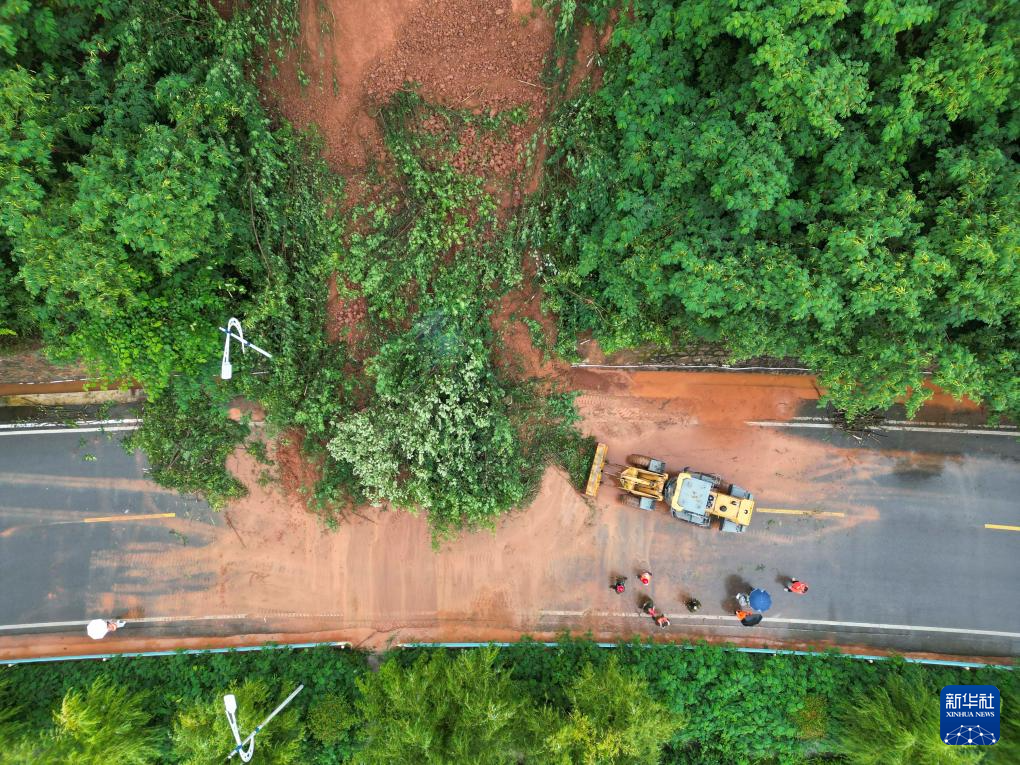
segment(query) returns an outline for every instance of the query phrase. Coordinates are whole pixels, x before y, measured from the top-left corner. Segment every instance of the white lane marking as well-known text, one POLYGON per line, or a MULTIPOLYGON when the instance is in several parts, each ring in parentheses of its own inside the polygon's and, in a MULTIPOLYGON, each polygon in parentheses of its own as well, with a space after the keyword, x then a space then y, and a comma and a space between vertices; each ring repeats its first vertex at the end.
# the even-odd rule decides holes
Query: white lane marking
MULTIPOLYGON (((67 422, 75 422, 75 426, 85 427, 90 426, 115 425, 137 424, 143 421, 139 418, 123 418, 119 419, 80 420, 67 420, 67 422)), ((57 427, 62 427, 64 422, 48 422, 41 421, 35 422, 4 423, 0 425, 0 430, 13 430, 22 429, 29 430, 34 428, 57 427)))
MULTIPOLYGON (((337 612, 314 613, 294 612, 270 612, 215 615, 170 616, 126 618, 127 626, 123 629, 129 629, 131 625, 150 624, 162 624, 182 622, 241 620, 296 618, 332 618, 336 619, 343 618, 345 614, 337 612)), ((0 625, 0 631, 35 630, 46 630, 52 628, 86 626, 90 620, 30 623, 0 625)), ((404 615, 409 619, 431 618, 434 614, 418 613, 404 615)))
MULTIPOLYGON (((890 425, 879 425, 869 428, 876 431, 902 431, 936 433, 951 433, 969 435, 985 435, 1017 437, 1020 433, 1016 431, 989 429, 961 428, 957 427, 925 427, 890 425)), ((744 421, 748 425, 766 427, 793 428, 823 428, 832 429, 835 425, 825 422, 789 421, 744 421)))
MULTIPOLYGON (((913 420, 899 420, 885 419, 884 423, 895 425, 920 426, 947 427, 967 427, 962 424, 955 426, 944 422, 913 420)), ((805 422, 822 422, 829 423, 831 422, 828 418, 815 416, 799 416, 791 418, 792 421, 805 422)), ((1001 424, 995 427, 1001 430, 1007 430, 1020 431, 1020 426, 1004 424, 1001 424)), ((984 429, 990 429, 985 426, 974 426, 984 429)))
MULTIPOLYGON (((846 627, 906 631, 913 631, 960 634, 982 636, 1020 638, 1020 633, 959 628, 951 628, 875 623, 846 622, 774 617, 765 616, 765 623, 776 623, 834 627, 846 627)), ((589 616, 630 618, 650 618, 646 615, 635 611, 627 612, 575 611, 541 611, 540 616, 578 617, 589 616)), ((736 617, 732 615, 703 615, 678 613, 669 615, 670 620, 679 619, 726 621, 737 625, 736 617)))
MULTIPOLYGON (((231 615, 191 616, 143 617, 135 619, 126 619, 128 625, 149 623, 153 624, 182 621, 183 622, 209 620, 233 620, 250 618, 248 614, 235 614, 231 615)), ((37 629, 44 629, 60 627, 85 626, 90 620, 75 621, 47 622, 0 625, 0 631, 7 631, 37 629)))
POLYGON ((43 434, 76 433, 105 432, 127 431, 141 428, 141 423, 135 425, 92 427, 57 428, 53 429, 31 429, 0 431, 0 436, 21 436, 43 434))

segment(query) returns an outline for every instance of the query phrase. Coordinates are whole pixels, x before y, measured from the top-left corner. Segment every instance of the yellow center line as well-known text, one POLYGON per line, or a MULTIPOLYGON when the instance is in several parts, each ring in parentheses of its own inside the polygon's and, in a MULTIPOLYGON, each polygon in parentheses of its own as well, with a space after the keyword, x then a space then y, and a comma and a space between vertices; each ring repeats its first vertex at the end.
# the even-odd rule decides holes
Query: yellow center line
POLYGON ((991 524, 985 524, 984 528, 988 529, 1001 530, 1020 531, 1020 526, 1007 525, 991 524))
POLYGON ((176 513, 163 513, 159 514, 125 515, 114 516, 92 517, 83 519, 82 523, 92 523, 113 522, 130 521, 145 520, 176 517, 176 513))
POLYGON ((841 512, 791 509, 776 508, 757 508, 756 512, 761 513, 795 515, 807 515, 815 517, 845 517, 845 513, 841 512))

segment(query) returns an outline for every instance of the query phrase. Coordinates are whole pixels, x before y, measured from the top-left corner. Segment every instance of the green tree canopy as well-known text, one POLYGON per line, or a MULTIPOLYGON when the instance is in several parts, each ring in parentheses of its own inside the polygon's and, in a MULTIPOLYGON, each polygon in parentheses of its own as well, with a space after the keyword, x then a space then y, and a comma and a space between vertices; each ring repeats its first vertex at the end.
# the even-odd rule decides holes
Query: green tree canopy
POLYGON ((534 722, 534 711, 528 708, 511 682, 509 673, 495 668, 496 648, 460 653, 453 659, 444 651, 423 655, 410 668, 403 668, 394 660, 385 662, 377 673, 365 675, 357 681, 362 694, 357 703, 365 721, 363 732, 365 743, 356 761, 365 765, 416 763, 420 765, 447 765, 451 763, 494 765, 517 763, 532 748, 530 727, 534 722))
POLYGON ((912 680, 900 675, 891 675, 882 686, 856 690, 840 705, 837 712, 841 750, 850 765, 959 765, 977 762, 983 754, 981 746, 947 746, 941 741, 938 692, 915 673, 912 680))
MULTIPOLYGON (((1017 164, 1020 17, 1014 3, 967 0, 940 2, 786 1, 634 0, 614 28, 601 89, 564 105, 550 136, 550 187, 534 242, 552 257, 546 276, 552 304, 561 312, 566 338, 591 329, 609 351, 648 340, 668 343, 689 333, 726 341, 737 357, 796 355, 818 371, 833 401, 853 415, 920 388, 926 369, 950 393, 981 398, 996 412, 1020 412, 1020 171, 1017 164)), ((588 4, 600 20, 615 2, 588 4)))
POLYGON ((622 672, 615 658, 597 669, 591 664, 586 665, 567 691, 570 707, 568 719, 545 741, 551 762, 566 765, 643 765, 660 761, 662 748, 682 726, 680 718, 651 696, 646 682, 633 672, 622 672))
POLYGON ((281 149, 245 71, 265 43, 266 2, 237 8, 227 21, 205 0, 115 0, 71 0, 59 3, 7 3, 0 20, 0 279, 13 280, 13 264, 19 268, 18 282, 39 301, 35 309, 48 349, 58 356, 84 360, 103 376, 137 379, 156 396, 175 372, 193 372, 216 357, 218 342, 217 323, 245 294, 243 274, 256 275, 261 267, 255 257, 255 217, 275 179, 281 149))
POLYGON ((5 744, 0 754, 0 761, 6 765, 103 765, 114 762, 130 765, 148 765, 159 761, 161 736, 158 728, 149 726, 154 714, 146 707, 150 699, 147 694, 116 686, 108 679, 100 677, 84 692, 73 689, 66 693, 59 708, 54 712, 52 728, 34 733, 18 740, 0 739, 5 744))
POLYGON ((368 407, 340 420, 328 449, 335 459, 349 463, 367 496, 378 503, 387 500, 405 509, 425 511, 436 539, 451 535, 463 526, 491 525, 498 514, 521 502, 528 488, 523 476, 526 468, 516 428, 512 420, 510 394, 493 369, 483 342, 455 324, 434 317, 384 345, 368 367, 375 378, 375 396, 368 407))
MULTIPOLYGON (((234 739, 225 715, 222 694, 212 699, 195 704, 182 711, 175 720, 172 737, 174 750, 183 765, 208 765, 224 761, 234 744, 234 739)), ((256 737, 254 761, 264 765, 290 765, 301 761, 304 727, 297 708, 287 708, 276 716, 256 737)), ((237 721, 243 737, 247 736, 287 694, 282 690, 278 693, 271 692, 269 683, 263 680, 248 680, 232 690, 237 700, 237 721)))

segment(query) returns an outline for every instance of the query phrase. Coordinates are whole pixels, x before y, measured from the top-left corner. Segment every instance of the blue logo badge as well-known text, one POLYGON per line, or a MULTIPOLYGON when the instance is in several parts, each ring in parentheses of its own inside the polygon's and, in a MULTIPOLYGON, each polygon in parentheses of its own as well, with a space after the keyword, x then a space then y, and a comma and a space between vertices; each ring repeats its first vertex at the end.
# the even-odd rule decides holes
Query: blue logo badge
POLYGON ((941 688, 941 720, 940 733, 943 743, 951 745, 987 745, 997 743, 1000 735, 1000 695, 998 689, 991 685, 952 685, 941 688))

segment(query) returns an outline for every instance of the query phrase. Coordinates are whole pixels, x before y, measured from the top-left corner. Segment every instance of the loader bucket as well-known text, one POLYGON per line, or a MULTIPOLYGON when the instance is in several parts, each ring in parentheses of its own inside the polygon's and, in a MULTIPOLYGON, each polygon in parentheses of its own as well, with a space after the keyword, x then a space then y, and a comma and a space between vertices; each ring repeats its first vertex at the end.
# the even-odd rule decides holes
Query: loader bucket
POLYGON ((589 474, 585 492, 587 496, 596 497, 601 480, 606 457, 607 447, 606 443, 598 443, 592 465, 589 474))

